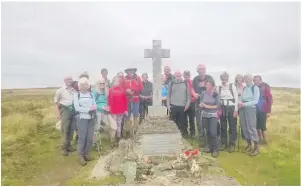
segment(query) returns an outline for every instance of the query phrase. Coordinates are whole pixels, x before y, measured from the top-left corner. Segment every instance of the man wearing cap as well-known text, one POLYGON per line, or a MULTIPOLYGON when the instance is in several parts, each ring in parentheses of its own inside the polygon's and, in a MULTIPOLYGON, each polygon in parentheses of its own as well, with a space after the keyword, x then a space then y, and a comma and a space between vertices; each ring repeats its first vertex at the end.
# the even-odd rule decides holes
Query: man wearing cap
POLYGON ((138 127, 139 107, 139 100, 140 92, 142 91, 143 87, 142 82, 140 77, 136 74, 137 70, 136 68, 129 68, 125 70, 126 76, 120 82, 126 92, 128 103, 128 115, 125 120, 124 125, 124 130, 122 130, 126 133, 127 137, 132 136, 133 129, 134 127, 134 133, 136 132, 138 127), (133 120, 134 126, 132 127, 130 120, 131 114, 133 115, 133 120))
POLYGON ((57 118, 57 119, 61 120, 62 132, 62 140, 63 146, 62 144, 63 154, 64 156, 68 156, 68 152, 71 152, 75 150, 71 147, 71 141, 73 137, 74 128, 72 126, 72 116, 73 118, 72 111, 73 95, 76 91, 75 90, 72 86, 73 81, 71 76, 68 76, 64 78, 65 85, 57 90, 55 94, 54 100, 57 118))
MULTIPOLYGON (((212 76, 206 74, 206 66, 202 64, 201 64, 197 66, 197 71, 198 75, 193 79, 192 84, 194 91, 193 95, 197 100, 201 94, 206 90, 205 83, 205 81, 209 79, 213 79, 212 76)), ((200 107, 196 106, 196 114, 195 112, 197 125, 198 130, 198 134, 201 140, 201 137, 204 137, 204 128, 201 121, 201 112, 202 112, 200 107)), ((205 140, 203 143, 207 144, 206 143, 205 140)))
POLYGON ((195 125, 194 121, 195 115, 195 102, 196 100, 193 95, 194 95, 194 90, 192 86, 192 80, 190 78, 191 76, 190 71, 186 70, 183 74, 184 79, 188 84, 190 91, 191 98, 191 102, 189 107, 187 111, 185 111, 185 122, 184 127, 187 128, 188 126, 188 122, 187 118, 189 118, 189 124, 190 134, 191 138, 194 138, 195 134, 195 125))

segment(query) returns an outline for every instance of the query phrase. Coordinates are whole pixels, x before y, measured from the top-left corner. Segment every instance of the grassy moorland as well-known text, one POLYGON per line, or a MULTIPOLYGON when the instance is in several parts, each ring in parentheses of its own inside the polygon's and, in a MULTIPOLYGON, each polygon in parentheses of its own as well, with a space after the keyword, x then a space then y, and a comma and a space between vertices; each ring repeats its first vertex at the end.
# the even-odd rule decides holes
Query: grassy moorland
MULTIPOLYGON (((2 132, 2 146, 1 150, 2 174, 1 184, 4 185, 100 185, 117 184, 122 183, 123 178, 110 177, 101 181, 93 181, 93 183, 87 179, 94 163, 90 163, 85 167, 80 167, 77 163, 77 159, 75 151, 73 154, 67 157, 62 156, 59 144, 61 140, 59 132, 55 128, 56 119, 54 111, 53 98, 55 90, 51 89, 34 89, 29 90, 2 90, 2 124, 1 128, 2 132)), ((109 147, 104 144, 104 153, 109 147)), ((96 156, 96 152, 92 152, 96 156)))
MULTIPOLYGON (((274 99, 271 116, 267 122, 269 145, 268 147, 263 147, 260 149, 261 153, 258 157, 250 157, 247 155, 237 151, 233 153, 221 152, 218 160, 222 167, 226 170, 227 174, 237 179, 241 185, 281 185, 289 186, 293 185, 300 186, 300 89, 281 89, 275 88, 272 92, 274 99)), ((198 145, 198 140, 189 140, 196 148, 198 145)), ((240 151, 246 145, 240 141, 241 142, 240 151)))
MULTIPOLYGON (((124 180, 123 178, 110 177, 100 181, 91 181, 86 179, 94 163, 90 163, 85 167, 80 167, 76 162, 76 152, 67 157, 62 156, 59 146, 60 142, 60 135, 55 128, 55 124, 56 120, 54 114, 53 99, 54 89, 31 89, 29 90, 2 90, 2 124, 1 128, 2 132, 2 146, 1 150, 2 172, 2 177, 1 181, 2 185, 115 185, 122 184, 124 180)), ((230 154, 226 152, 222 152, 218 160, 225 169, 228 174, 234 177, 243 185, 300 185, 300 91, 292 89, 273 89, 274 102, 272 115, 268 122, 269 147, 265 148, 261 148, 261 154, 253 159, 243 153, 237 152, 230 154)), ((193 145, 198 146, 197 140, 190 140, 193 145)), ((108 150, 107 146, 104 150, 108 150)))

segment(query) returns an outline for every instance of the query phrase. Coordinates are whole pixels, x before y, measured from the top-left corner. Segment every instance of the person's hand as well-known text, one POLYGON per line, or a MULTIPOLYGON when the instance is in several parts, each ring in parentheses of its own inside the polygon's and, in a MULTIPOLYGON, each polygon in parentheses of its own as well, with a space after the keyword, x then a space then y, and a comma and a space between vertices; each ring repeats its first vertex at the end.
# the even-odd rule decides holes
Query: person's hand
POLYGON ((238 108, 242 108, 243 107, 243 103, 241 102, 238 103, 238 108))
POLYGON ((104 109, 102 110, 109 111, 109 106, 105 106, 101 108, 104 109))
POLYGON ((270 117, 270 113, 266 113, 266 118, 269 118, 270 117))
POLYGON ((202 109, 203 108, 205 104, 201 102, 199 105, 202 109))
POLYGON ((205 104, 203 104, 203 108, 208 108, 209 106, 205 104))
POLYGON ((126 91, 127 93, 132 95, 133 93, 134 92, 130 89, 126 89, 126 91))
POLYGON ((95 111, 97 109, 96 105, 92 105, 90 108, 90 111, 95 111))
POLYGON ((233 116, 235 119, 237 117, 238 113, 237 111, 234 111, 233 116))
POLYGON ((128 116, 128 111, 125 111, 124 114, 126 116, 128 116))
POLYGON ((184 111, 187 111, 189 107, 185 106, 184 111))

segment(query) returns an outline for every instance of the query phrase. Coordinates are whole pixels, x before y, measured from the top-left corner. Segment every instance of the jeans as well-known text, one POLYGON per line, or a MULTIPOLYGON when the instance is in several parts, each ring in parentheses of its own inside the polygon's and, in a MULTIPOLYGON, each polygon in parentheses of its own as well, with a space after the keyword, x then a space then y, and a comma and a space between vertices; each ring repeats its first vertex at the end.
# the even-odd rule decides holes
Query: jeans
POLYGON ((139 115, 139 107, 140 103, 139 101, 137 102, 128 102, 128 114, 127 119, 131 119, 130 118, 132 114, 134 118, 137 118, 139 115))
POLYGON ((214 117, 208 118, 204 118, 203 116, 202 121, 203 125, 205 129, 207 137, 207 141, 209 149, 213 151, 218 151, 218 140, 217 133, 218 119, 214 117))

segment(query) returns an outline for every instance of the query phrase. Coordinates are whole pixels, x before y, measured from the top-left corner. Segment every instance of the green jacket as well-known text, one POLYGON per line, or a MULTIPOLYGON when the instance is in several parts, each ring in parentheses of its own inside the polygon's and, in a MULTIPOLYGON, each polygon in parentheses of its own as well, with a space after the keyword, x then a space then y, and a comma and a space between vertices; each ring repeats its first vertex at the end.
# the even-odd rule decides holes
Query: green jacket
POLYGON ((104 110, 102 108, 105 106, 107 106, 107 95, 104 93, 100 93, 100 94, 95 90, 93 90, 92 93, 93 97, 94 96, 97 107, 97 111, 104 112, 104 110))

